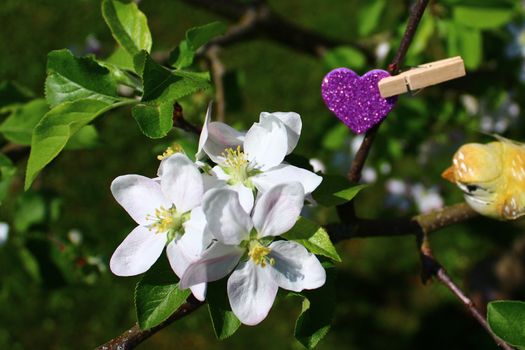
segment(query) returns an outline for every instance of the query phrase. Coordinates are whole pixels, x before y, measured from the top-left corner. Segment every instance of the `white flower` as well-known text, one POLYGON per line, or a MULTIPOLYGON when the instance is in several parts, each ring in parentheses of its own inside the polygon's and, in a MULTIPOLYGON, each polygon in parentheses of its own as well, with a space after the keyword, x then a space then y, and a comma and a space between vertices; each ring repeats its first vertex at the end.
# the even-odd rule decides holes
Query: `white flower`
MULTIPOLYGON (((130 276, 140 274, 148 270, 155 262, 161 254, 165 246, 170 264, 176 274, 180 276, 191 262, 198 258, 200 254, 211 242, 211 236, 206 233, 205 228, 206 222, 200 206, 203 195, 203 182, 201 174, 195 164, 183 154, 177 153, 163 160, 159 170, 160 178, 152 179, 138 175, 126 175, 116 178, 111 185, 111 191, 116 200, 139 225, 130 233, 114 252, 110 262, 111 271, 115 274, 121 276, 130 276)), ((192 291, 196 298, 203 301, 205 292, 205 284, 192 286, 192 291)))
POLYGON ((228 280, 227 291, 232 310, 242 323, 249 325, 258 324, 265 318, 273 304, 279 287, 294 291, 317 288, 323 285, 326 279, 325 271, 316 256, 308 252, 305 247, 296 242, 279 240, 268 244, 274 236, 278 236, 287 231, 295 224, 303 205, 304 197, 304 189, 300 183, 295 182, 274 186, 258 198, 251 216, 243 211, 236 192, 225 188, 212 190, 206 194, 203 203, 203 209, 211 232, 218 241, 203 253, 201 258, 189 266, 180 281, 180 287, 185 288, 199 283, 215 281, 224 277, 234 270, 228 280))
POLYGON ((287 164, 283 162, 286 155, 291 153, 296 146, 300 136, 302 125, 301 118, 297 113, 289 112, 261 113, 259 122, 254 124, 245 134, 239 132, 223 123, 215 122, 210 123, 210 108, 208 111, 199 142, 199 150, 197 154, 197 159, 201 159, 206 153, 217 165, 210 171, 219 180, 215 186, 217 187, 225 185, 239 194, 241 204, 246 212, 250 212, 253 206, 255 189, 264 192, 276 185, 298 180, 303 186, 306 196, 316 189, 322 181, 321 177, 310 171, 287 164))
POLYGON ((9 236, 9 226, 8 224, 4 222, 0 222, 0 246, 4 245, 6 243, 9 236))

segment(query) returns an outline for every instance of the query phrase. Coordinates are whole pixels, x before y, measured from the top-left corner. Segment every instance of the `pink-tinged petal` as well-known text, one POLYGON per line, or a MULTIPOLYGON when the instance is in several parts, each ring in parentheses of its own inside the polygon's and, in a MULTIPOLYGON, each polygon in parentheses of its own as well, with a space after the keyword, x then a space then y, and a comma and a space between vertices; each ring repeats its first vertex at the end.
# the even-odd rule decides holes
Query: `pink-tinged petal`
POLYGON ((184 213, 201 204, 204 189, 202 177, 196 165, 184 154, 179 153, 171 156, 162 162, 161 181, 161 187, 164 195, 174 203, 177 211, 184 213))
POLYGON ((204 151, 213 162, 220 163, 224 160, 224 153, 226 149, 231 148, 235 149, 237 146, 241 146, 244 140, 245 134, 234 129, 226 124, 219 122, 210 122, 207 128, 208 137, 203 146, 204 151))
POLYGON ((287 164, 281 164, 257 175, 252 177, 252 181, 258 190, 262 192, 265 192, 275 185, 291 182, 300 182, 304 189, 306 195, 311 193, 319 186, 322 181, 322 177, 310 171, 287 164))
POLYGON ((253 226, 251 218, 244 210, 239 201, 239 197, 236 191, 225 189, 214 189, 205 194, 203 202, 203 208, 210 232, 222 243, 230 245, 237 245, 247 238, 253 226))
POLYGON ((167 241, 167 233, 158 234, 142 226, 138 226, 131 232, 117 248, 113 254, 110 261, 110 269, 115 275, 122 276, 134 276, 146 272, 156 261, 161 254, 167 241))
POLYGON ((139 175, 124 175, 116 178, 111 185, 111 192, 117 201, 139 225, 146 225, 152 222, 146 221, 146 216, 154 214, 155 210, 161 206, 168 208, 172 205, 170 202, 163 194, 160 186, 155 180, 139 175))
POLYGON ((285 124, 287 131, 288 142, 287 143, 288 147, 287 154, 290 154, 295 148, 298 142, 301 132, 302 127, 302 123, 300 115, 294 112, 273 112, 275 113, 262 112, 260 115, 260 122, 261 122, 270 117, 275 117, 285 124))
POLYGON ((237 192, 239 199, 239 201, 241 205, 245 212, 249 214, 252 210, 254 205, 254 195, 252 190, 242 184, 237 184, 235 185, 227 187, 237 192))
POLYGON ((262 123, 254 123, 247 133, 244 142, 244 151, 248 160, 257 168, 262 170, 266 170, 278 165, 283 161, 288 149, 287 142, 287 133, 285 125, 276 118, 266 118, 262 123))
MULTIPOLYGON (((187 255, 182 244, 178 241, 173 241, 169 243, 166 249, 169 262, 172 269, 179 278, 183 275, 186 270, 191 263, 197 261, 194 257, 187 255)), ((207 284, 205 283, 201 283, 190 287, 193 295, 199 300, 202 301, 205 299, 207 284)))
POLYGON ((206 154, 204 150, 204 146, 206 143, 208 139, 208 127, 211 120, 212 106, 213 103, 210 101, 208 105, 208 106, 205 118, 201 132, 198 145, 198 150, 195 156, 197 160, 200 160, 204 158, 206 154))
POLYGON ((296 242, 288 241, 278 241, 270 244, 269 248, 271 249, 269 256, 274 259, 275 264, 270 265, 272 276, 275 281, 281 288, 293 291, 298 292, 304 289, 313 289, 321 287, 326 282, 326 272, 315 255, 307 251, 305 247, 296 242))
POLYGON ((234 246, 225 245, 218 242, 213 244, 210 248, 203 253, 200 259, 188 266, 180 281, 179 285, 182 290, 192 286, 205 282, 210 282, 218 280, 227 275, 235 268, 244 252, 244 249, 234 246))
POLYGON ((227 290, 231 308, 234 313, 243 324, 250 325, 256 325, 265 319, 274 302, 278 290, 278 286, 272 278, 268 267, 263 268, 254 264, 252 260, 249 260, 240 264, 228 279, 227 290))
POLYGON ((207 288, 207 283, 201 283, 190 287, 190 289, 195 298, 200 301, 204 301, 205 299, 207 288))
POLYGON ((255 205, 253 216, 253 222, 259 237, 273 236, 277 236, 291 229, 299 216, 303 206, 304 200, 304 190, 302 186, 299 182, 292 182, 278 185, 271 188, 259 197, 255 205))

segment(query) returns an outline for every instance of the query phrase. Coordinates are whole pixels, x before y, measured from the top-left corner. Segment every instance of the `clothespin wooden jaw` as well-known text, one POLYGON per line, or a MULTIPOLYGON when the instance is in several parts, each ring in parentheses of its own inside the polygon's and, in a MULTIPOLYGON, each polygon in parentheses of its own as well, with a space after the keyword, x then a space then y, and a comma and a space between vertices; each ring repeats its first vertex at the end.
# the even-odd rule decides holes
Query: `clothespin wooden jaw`
POLYGON ((398 75, 385 78, 379 81, 378 85, 381 96, 385 98, 424 88, 430 86, 435 85, 450 80, 461 77, 466 75, 464 64, 461 57, 457 56, 425 64, 409 70, 398 75))

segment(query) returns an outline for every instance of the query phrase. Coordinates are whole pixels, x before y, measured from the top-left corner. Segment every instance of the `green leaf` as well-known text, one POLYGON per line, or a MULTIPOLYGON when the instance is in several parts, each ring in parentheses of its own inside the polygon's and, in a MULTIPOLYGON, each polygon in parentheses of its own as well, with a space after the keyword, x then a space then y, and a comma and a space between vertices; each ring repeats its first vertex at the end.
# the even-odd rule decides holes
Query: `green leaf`
POLYGON ((349 186, 348 180, 344 177, 336 175, 324 175, 322 183, 313 194, 314 199, 320 204, 324 206, 335 206, 343 204, 353 199, 363 188, 367 187, 367 185, 359 185, 349 186))
POLYGON ((326 230, 314 222, 301 216, 292 229, 282 235, 283 238, 300 243, 304 246, 311 252, 317 255, 321 255, 341 263, 341 259, 332 243, 326 230))
POLYGON ((165 136, 171 129, 173 125, 173 106, 174 102, 183 97, 197 91, 207 89, 210 85, 208 80, 204 78, 202 74, 182 71, 178 70, 172 71, 157 64, 146 52, 143 51, 134 57, 136 70, 142 73, 144 91, 142 101, 132 109, 132 114, 144 134, 151 138, 160 138, 165 136))
POLYGON ((13 223, 15 228, 18 232, 27 232, 29 228, 33 225, 39 224, 44 222, 46 218, 46 205, 43 197, 35 193, 30 193, 28 192, 17 198, 17 210, 16 210, 13 223))
POLYGON ((133 56, 143 49, 150 53, 152 42, 152 37, 148 25, 146 16, 139 10, 135 2, 115 0, 104 0, 102 3, 102 13, 105 20, 111 31, 113 36, 120 46, 124 48, 129 54, 133 56))
POLYGON ((125 69, 130 71, 134 71, 133 56, 132 56, 124 49, 120 46, 118 46, 115 50, 105 61, 106 62, 114 65, 122 69, 125 69))
POLYGON ((227 290, 226 279, 222 279, 208 284, 206 296, 208 303, 208 308, 213 328, 216 336, 219 340, 223 340, 234 334, 238 329, 241 324, 240 322, 231 309, 226 291, 227 290))
POLYGON ((466 67, 470 69, 475 69, 482 63, 483 47, 482 36, 480 31, 476 29, 465 28, 458 30, 458 34, 460 53, 464 60, 466 67))
POLYGON ((456 23, 472 28, 479 29, 492 29, 500 27, 510 21, 514 13, 513 8, 488 6, 485 7, 481 6, 453 6, 453 18, 456 23))
POLYGON ((224 34, 228 28, 224 23, 216 21, 216 22, 209 23, 202 26, 194 27, 190 29, 186 32, 186 40, 183 40, 175 50, 171 52, 169 62, 175 67, 180 68, 184 68, 189 66, 193 63, 194 57, 198 49, 215 37, 224 34))
POLYGON ((495 334, 506 342, 514 346, 525 346, 525 302, 519 301, 493 301, 488 304, 487 315, 487 319, 490 327, 495 334))
POLYGON ((164 321, 185 302, 187 298, 191 293, 190 289, 180 290, 178 284, 178 279, 169 265, 166 258, 163 255, 155 264, 143 277, 136 287, 135 294, 135 304, 138 323, 140 328, 144 330, 149 329, 156 326, 164 321))
POLYGON ((363 68, 366 64, 366 58, 364 54, 358 50, 348 46, 342 46, 329 50, 324 56, 324 62, 328 69, 332 69, 340 67, 350 67, 357 70, 363 68))
POLYGON ((1 153, 0 154, 0 205, 3 200, 7 196, 10 185, 13 179, 16 172, 16 168, 8 157, 1 153))
POLYGON ((189 29, 186 33, 186 39, 189 49, 195 51, 205 44, 213 38, 217 36, 221 35, 225 33, 227 29, 227 25, 220 21, 216 21, 207 24, 189 29))
POLYGON ((313 349, 319 342, 327 334, 331 327, 331 323, 335 309, 336 303, 335 272, 335 268, 326 268, 327 278, 325 285, 321 288, 309 291, 304 291, 299 294, 303 299, 301 312, 296 322, 294 333, 295 338, 304 346, 308 349, 313 349))
POLYGON ((45 85, 47 101, 52 107, 64 102, 86 99, 98 100, 111 103, 119 99, 117 92, 117 86, 108 69, 100 65, 91 57, 85 57, 79 58, 74 56, 69 50, 64 49, 50 52, 48 55, 47 70, 48 75, 45 85))
POLYGON ((386 0, 374 0, 372 1, 367 1, 366 4, 361 7, 359 11, 358 16, 356 16, 358 23, 358 32, 361 37, 367 36, 372 33, 374 29, 378 27, 380 19, 386 4, 386 0))
POLYGON ((26 172, 25 187, 26 191, 30 186, 39 172, 56 157, 65 146, 72 136, 78 132, 83 127, 92 121, 98 116, 112 108, 127 104, 134 103, 134 101, 125 101, 115 104, 110 104, 106 102, 97 100, 85 99, 72 102, 66 102, 55 107, 48 112, 36 126, 33 133, 31 145, 31 149, 26 172))
POLYGON ((13 111, 11 115, 0 125, 0 132, 3 133, 4 137, 10 141, 22 145, 30 145, 33 129, 42 118, 49 110, 49 106, 45 99, 36 99, 21 106, 13 111))

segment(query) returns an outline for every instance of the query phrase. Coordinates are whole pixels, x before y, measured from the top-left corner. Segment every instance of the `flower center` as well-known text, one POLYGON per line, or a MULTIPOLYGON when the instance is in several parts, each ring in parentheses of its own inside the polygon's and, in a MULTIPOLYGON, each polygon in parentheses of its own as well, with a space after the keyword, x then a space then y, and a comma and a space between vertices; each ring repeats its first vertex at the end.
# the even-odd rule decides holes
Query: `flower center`
POLYGON ((171 241, 177 235, 184 235, 184 230, 183 223, 189 219, 190 213, 178 213, 174 205, 167 209, 162 206, 154 210, 154 215, 147 215, 146 219, 153 222, 147 227, 152 231, 155 231, 156 234, 168 232, 168 240, 171 241))
POLYGON ((246 154, 242 151, 240 146, 237 146, 235 149, 231 148, 226 149, 223 154, 225 160, 221 166, 225 173, 229 175, 230 177, 227 184, 233 185, 241 183, 250 188, 254 188, 250 180, 250 177, 257 174, 258 170, 249 165, 251 164, 246 157, 246 154))
POLYGON ((253 260, 256 265, 259 265, 264 268, 268 262, 271 266, 275 264, 275 259, 268 256, 271 251, 271 249, 262 245, 257 241, 250 241, 248 256, 253 260))

